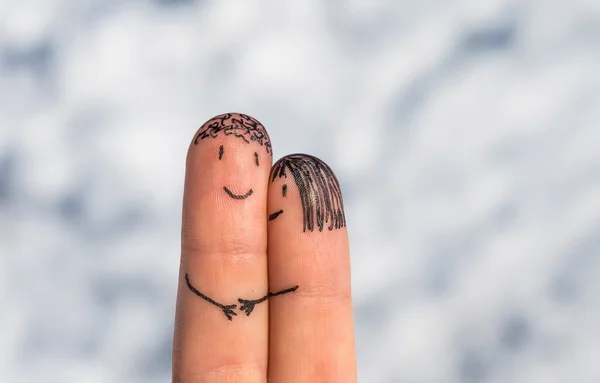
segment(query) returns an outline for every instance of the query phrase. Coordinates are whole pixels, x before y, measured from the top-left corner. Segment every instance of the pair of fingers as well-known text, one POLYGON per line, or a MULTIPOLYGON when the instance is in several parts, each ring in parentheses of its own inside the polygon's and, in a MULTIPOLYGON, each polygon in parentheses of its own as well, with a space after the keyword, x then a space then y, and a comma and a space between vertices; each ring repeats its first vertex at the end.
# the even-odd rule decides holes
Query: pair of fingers
POLYGON ((199 129, 188 151, 183 205, 182 248, 173 351, 173 382, 345 382, 356 382, 356 369, 350 284, 349 248, 341 193, 338 182, 330 168, 319 159, 306 155, 292 155, 282 158, 271 169, 272 153, 270 138, 261 123, 249 116, 240 114, 225 114, 212 118, 199 129))

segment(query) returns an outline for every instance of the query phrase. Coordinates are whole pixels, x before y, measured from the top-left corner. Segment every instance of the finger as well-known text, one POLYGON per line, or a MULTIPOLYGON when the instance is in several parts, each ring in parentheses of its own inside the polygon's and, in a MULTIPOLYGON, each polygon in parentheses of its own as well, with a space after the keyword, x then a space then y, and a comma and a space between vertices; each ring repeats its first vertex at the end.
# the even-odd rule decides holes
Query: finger
POLYGON ((267 246, 266 209, 268 177, 272 160, 270 140, 264 128, 257 120, 243 114, 224 114, 207 121, 199 130, 188 150, 183 206, 182 247, 173 350, 173 382, 265 382, 268 350, 268 308, 251 300, 263 295, 268 285, 266 250, 267 246), (240 300, 250 300, 244 304, 240 300))
POLYGON ((269 326, 270 345, 268 378, 269 382, 308 382, 349 383, 357 381, 350 281, 349 247, 342 198, 339 184, 330 168, 320 160, 314 157, 300 154, 287 156, 278 161, 273 167, 270 178, 268 205, 269 218, 268 233, 268 245, 269 283, 271 291, 269 326))

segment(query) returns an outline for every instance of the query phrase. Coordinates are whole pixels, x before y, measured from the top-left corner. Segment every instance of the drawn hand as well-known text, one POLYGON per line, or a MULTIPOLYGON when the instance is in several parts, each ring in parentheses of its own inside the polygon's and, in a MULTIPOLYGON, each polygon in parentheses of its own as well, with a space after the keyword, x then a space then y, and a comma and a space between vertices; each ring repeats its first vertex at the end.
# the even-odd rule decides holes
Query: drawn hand
POLYGON ((226 305, 222 307, 222 309, 228 320, 232 321, 232 316, 237 316, 237 313, 233 310, 238 306, 234 304, 232 305, 226 305))
POLYGON ((330 168, 323 161, 308 155, 298 154, 286 156, 273 165, 270 139, 264 127, 254 118, 239 114, 226 114, 214 118, 202 125, 192 139, 187 156, 183 206, 181 272, 177 299, 173 351, 173 383, 228 382, 293 383, 308 382, 353 383, 357 381, 350 281, 349 246, 342 197, 338 181, 330 168))
POLYGON ((242 299, 241 298, 237 300, 241 303, 240 307, 240 311, 244 311, 248 317, 250 315, 254 309, 254 308, 257 303, 262 303, 260 302, 242 299))

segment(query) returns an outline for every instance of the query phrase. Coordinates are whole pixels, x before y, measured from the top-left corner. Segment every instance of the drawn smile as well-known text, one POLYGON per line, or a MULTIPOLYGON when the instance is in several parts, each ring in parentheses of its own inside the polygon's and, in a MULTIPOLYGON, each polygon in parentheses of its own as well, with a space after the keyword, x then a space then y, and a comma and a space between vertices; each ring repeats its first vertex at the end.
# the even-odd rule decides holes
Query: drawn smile
POLYGON ((245 199, 249 197, 249 196, 253 194, 253 190, 251 189, 248 190, 248 192, 242 195, 238 195, 231 192, 228 188, 224 186, 223 188, 224 190, 231 198, 236 199, 245 199))
POLYGON ((271 221, 275 219, 283 213, 283 210, 279 210, 279 211, 273 213, 269 215, 269 221, 271 221))

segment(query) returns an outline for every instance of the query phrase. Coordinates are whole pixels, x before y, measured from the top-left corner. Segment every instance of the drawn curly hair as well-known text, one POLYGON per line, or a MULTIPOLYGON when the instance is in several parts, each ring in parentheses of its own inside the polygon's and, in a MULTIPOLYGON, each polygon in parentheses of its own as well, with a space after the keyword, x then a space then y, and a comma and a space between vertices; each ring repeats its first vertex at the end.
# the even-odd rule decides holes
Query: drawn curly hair
POLYGON ((266 130, 262 124, 254 118, 245 114, 235 113, 228 113, 214 117, 201 126, 194 140, 194 144, 197 145, 199 141, 209 137, 216 138, 219 134, 230 135, 243 140, 247 143, 255 142, 262 146, 265 146, 267 153, 272 156, 272 149, 270 139, 266 130))
POLYGON ((271 175, 271 183, 277 178, 287 178, 288 174, 292 176, 299 191, 303 212, 303 232, 312 231, 317 227, 320 232, 327 225, 328 230, 338 229, 346 226, 346 222, 341 191, 339 183, 330 167, 318 158, 304 154, 295 154, 282 157, 273 167, 271 175))

